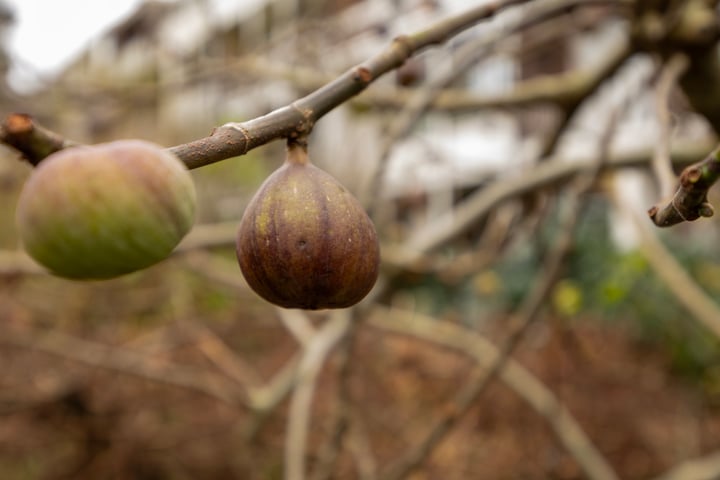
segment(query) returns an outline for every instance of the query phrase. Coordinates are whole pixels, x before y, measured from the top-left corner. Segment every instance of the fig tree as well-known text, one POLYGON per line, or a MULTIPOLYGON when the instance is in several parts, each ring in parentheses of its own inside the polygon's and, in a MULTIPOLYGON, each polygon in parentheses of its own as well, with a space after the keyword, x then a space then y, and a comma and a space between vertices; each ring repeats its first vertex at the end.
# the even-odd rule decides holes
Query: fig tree
POLYGON ((166 258, 192 226, 196 207, 196 194, 191 176, 181 161, 158 145, 138 140, 121 140, 103 144, 72 147, 57 152, 44 159, 33 172, 21 192, 16 211, 17 226, 22 243, 29 255, 56 275, 73 279, 104 279, 118 276, 148 267, 166 258))

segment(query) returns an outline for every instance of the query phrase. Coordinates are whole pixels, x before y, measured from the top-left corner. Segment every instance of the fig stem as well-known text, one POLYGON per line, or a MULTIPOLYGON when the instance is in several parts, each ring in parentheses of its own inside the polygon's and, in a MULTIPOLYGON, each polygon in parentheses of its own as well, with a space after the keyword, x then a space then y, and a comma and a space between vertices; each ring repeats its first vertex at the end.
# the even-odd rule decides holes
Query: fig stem
POLYGON ((289 138, 287 141, 287 153, 286 162, 299 165, 307 165, 309 162, 309 158, 307 150, 307 145, 308 147, 306 136, 301 138, 289 138))

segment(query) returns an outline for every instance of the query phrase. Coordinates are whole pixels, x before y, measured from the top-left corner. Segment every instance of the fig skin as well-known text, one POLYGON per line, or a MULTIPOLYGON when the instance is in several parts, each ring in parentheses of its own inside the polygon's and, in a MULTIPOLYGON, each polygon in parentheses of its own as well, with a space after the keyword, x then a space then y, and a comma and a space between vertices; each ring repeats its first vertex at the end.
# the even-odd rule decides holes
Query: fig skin
POLYGON ((290 147, 287 161, 266 179, 247 207, 241 221, 236 244, 238 262, 249 287, 266 300, 281 307, 313 310, 350 307, 365 297, 377 280, 380 257, 379 244, 374 225, 356 198, 333 177, 310 163, 302 147, 290 147))
POLYGON ((71 279, 107 279, 146 268, 166 258, 193 225, 196 206, 196 193, 190 173, 178 158, 157 145, 139 140, 121 140, 103 144, 67 148, 51 155, 41 162, 25 184, 18 200, 16 220, 20 238, 29 255, 56 275, 71 279))

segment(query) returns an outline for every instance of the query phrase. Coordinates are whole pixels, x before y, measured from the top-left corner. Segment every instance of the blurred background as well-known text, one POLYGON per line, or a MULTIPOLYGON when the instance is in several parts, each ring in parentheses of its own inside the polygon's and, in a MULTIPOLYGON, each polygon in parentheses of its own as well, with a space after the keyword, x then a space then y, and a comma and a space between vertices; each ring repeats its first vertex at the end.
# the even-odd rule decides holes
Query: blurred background
MULTIPOLYGON (((240 217, 259 184, 285 159, 283 141, 192 171, 200 197, 197 225, 170 259, 144 271, 104 282, 73 282, 47 275, 22 253, 14 226, 15 201, 31 169, 11 148, 0 146, 0 479, 435 479, 720 478, 720 307, 720 256, 717 220, 705 219, 661 230, 650 223, 646 211, 668 193, 652 166, 653 159, 672 161, 675 171, 706 156, 716 145, 717 121, 697 106, 716 94, 680 82, 708 32, 678 29, 685 18, 707 18, 717 33, 717 2, 587 1, 533 0, 504 10, 413 58, 319 121, 310 139, 310 158, 352 190, 370 211, 382 242, 383 260, 379 285, 358 308, 332 313, 281 310, 261 300, 247 288, 235 261, 234 236, 240 217)), ((117 13, 84 18, 85 7, 34 13, 16 3, 0 3, 0 103, 4 115, 24 111, 67 138, 86 143, 138 137, 169 146, 203 137, 225 122, 249 120, 293 102, 388 47, 397 35, 421 32, 442 19, 487 2, 451 0, 182 0, 117 2, 117 13), (23 56, 21 44, 45 52, 72 33, 80 45, 46 69, 23 56), (19 13, 44 16, 42 27, 19 34, 25 20, 19 13)), ((713 42, 711 61, 720 61, 713 42)))

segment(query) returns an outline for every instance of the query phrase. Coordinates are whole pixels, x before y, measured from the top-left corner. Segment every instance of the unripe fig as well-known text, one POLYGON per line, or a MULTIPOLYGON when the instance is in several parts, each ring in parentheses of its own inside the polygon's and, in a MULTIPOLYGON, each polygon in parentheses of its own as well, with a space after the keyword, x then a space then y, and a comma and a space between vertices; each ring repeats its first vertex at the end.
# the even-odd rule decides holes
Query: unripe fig
POLYGON ((104 279, 118 276, 148 267, 166 258, 192 226, 196 207, 196 196, 193 181, 188 171, 179 159, 158 145, 138 140, 122 140, 98 145, 72 147, 57 152, 44 159, 30 176, 20 195, 16 212, 18 232, 28 254, 56 275, 73 279, 104 279))
POLYGON ((309 162, 305 148, 296 144, 290 144, 286 162, 266 179, 247 207, 242 218, 236 243, 238 260, 242 273, 252 289, 267 301, 286 308, 319 309, 348 307, 360 301, 371 289, 377 279, 380 255, 377 235, 371 220, 355 197, 331 176, 309 162))

